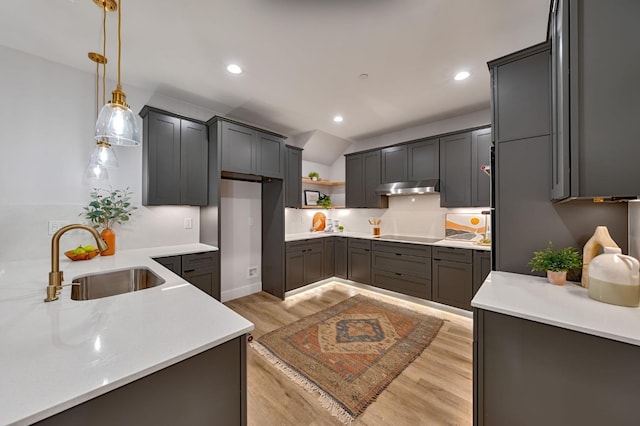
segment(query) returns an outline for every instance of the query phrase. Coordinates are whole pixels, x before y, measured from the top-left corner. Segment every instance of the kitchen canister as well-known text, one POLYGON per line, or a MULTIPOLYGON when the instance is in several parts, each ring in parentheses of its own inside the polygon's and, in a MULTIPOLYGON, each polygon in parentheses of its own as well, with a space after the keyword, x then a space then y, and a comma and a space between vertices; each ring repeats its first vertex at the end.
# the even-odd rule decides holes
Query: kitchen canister
POLYGON ((640 306, 640 276, 639 274, 640 264, 637 259, 627 255, 623 255, 620 248, 614 247, 604 247, 604 253, 597 256, 590 262, 589 269, 589 283, 588 294, 590 298, 603 302, 620 306, 635 307, 640 306))

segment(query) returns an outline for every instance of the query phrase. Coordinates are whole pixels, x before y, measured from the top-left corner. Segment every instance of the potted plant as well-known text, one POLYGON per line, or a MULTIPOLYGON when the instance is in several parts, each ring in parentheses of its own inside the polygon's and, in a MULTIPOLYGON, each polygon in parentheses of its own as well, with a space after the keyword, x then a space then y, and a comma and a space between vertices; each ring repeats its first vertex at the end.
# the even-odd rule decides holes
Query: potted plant
POLYGON ((539 271, 546 271, 549 282, 556 285, 563 285, 566 280, 567 271, 574 269, 582 268, 582 260, 581 255, 577 249, 573 247, 569 247, 559 250, 554 249, 550 241, 548 247, 543 251, 534 252, 534 255, 529 264, 532 268, 532 272, 539 271))
POLYGON ((318 172, 312 171, 308 174, 309 179, 313 180, 314 181, 318 181, 320 177, 318 172))
POLYGON ((320 194, 319 199, 318 197, 317 205, 320 206, 324 207, 325 209, 329 209, 331 206, 331 199, 329 195, 324 194, 320 194))
POLYGON ((131 204, 131 194, 128 187, 123 190, 110 188, 109 190, 96 188, 90 193, 91 201, 88 206, 84 207, 84 217, 91 222, 92 226, 101 232, 101 236, 109 246, 109 249, 101 253, 102 256, 115 254, 115 233, 112 228, 116 224, 121 224, 128 221, 131 215, 131 212, 138 208, 131 204))

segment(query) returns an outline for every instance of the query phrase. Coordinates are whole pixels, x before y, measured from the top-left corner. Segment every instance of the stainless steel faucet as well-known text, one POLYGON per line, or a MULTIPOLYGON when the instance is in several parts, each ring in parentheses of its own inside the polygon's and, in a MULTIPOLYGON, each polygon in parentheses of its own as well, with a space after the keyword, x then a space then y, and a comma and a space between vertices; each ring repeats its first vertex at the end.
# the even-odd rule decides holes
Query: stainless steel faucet
POLYGON ((53 301, 58 299, 58 295, 62 288, 63 276, 63 272, 59 270, 59 241, 61 236, 69 230, 78 229, 83 229, 91 233, 95 238, 98 248, 101 252, 107 250, 108 246, 100 236, 95 228, 81 224, 71 224, 59 229, 52 237, 51 250, 51 271, 49 274, 49 283, 46 289, 47 295, 45 302, 53 301))

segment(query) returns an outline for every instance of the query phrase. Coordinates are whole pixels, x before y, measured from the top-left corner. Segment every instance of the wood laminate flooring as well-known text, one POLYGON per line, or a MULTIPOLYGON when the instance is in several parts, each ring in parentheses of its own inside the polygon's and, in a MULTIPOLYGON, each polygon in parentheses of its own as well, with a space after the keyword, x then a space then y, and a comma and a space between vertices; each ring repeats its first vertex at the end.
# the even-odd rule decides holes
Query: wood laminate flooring
MULTIPOLYGON (((392 382, 353 424, 354 426, 407 425, 472 425, 472 352, 473 338, 472 319, 340 283, 332 282, 289 297, 284 301, 264 292, 254 294, 224 303, 256 325, 252 334, 256 339, 268 332, 333 305, 359 293, 379 298, 386 301, 411 308, 446 320, 438 335, 426 350, 392 382)), ((292 425, 342 425, 328 411, 320 405, 315 395, 309 393, 294 383, 249 347, 247 351, 248 413, 248 425, 253 426, 292 425)))

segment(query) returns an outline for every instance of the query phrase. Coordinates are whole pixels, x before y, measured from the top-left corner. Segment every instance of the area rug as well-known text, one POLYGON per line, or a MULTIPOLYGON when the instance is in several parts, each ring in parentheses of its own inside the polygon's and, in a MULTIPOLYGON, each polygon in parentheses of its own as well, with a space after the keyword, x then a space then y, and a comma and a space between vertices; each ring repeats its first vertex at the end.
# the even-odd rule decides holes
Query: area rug
POLYGON ((331 307, 266 334, 250 345, 294 381, 310 392, 319 394, 320 403, 342 422, 348 424, 364 411, 375 399, 433 340, 443 324, 444 320, 362 295, 356 295, 331 307))

